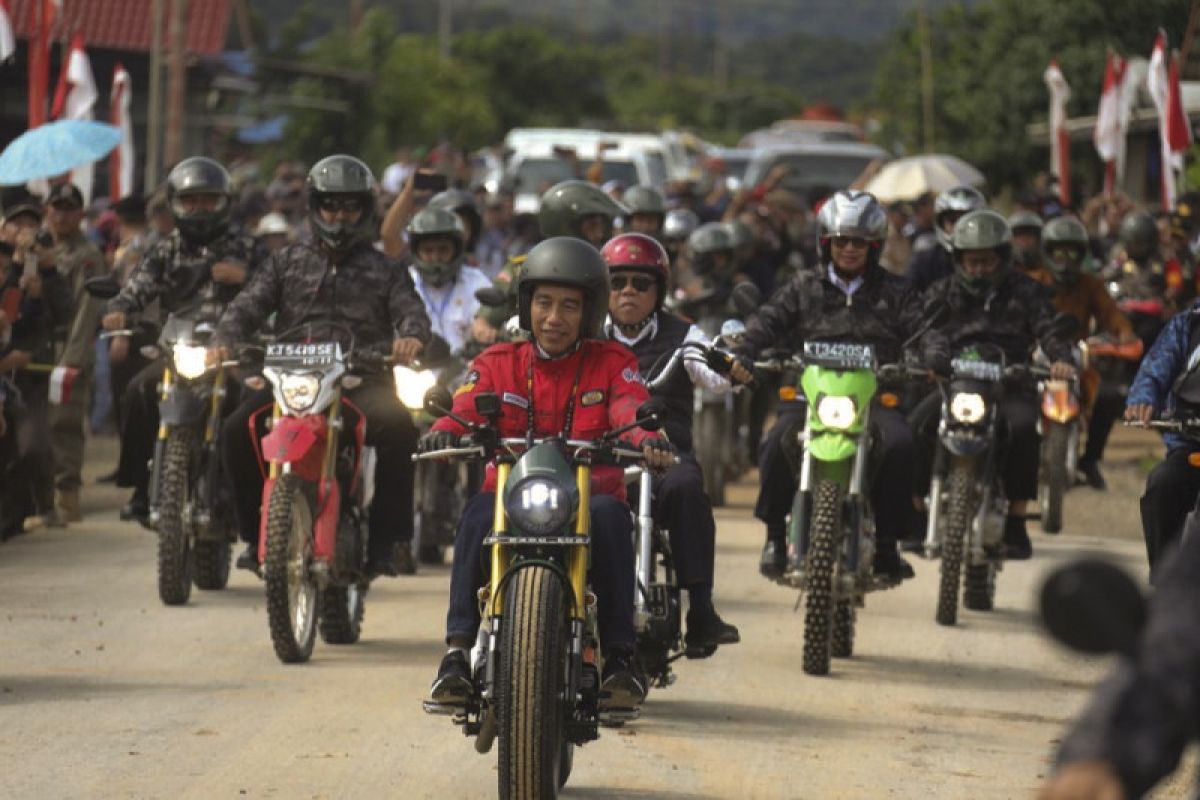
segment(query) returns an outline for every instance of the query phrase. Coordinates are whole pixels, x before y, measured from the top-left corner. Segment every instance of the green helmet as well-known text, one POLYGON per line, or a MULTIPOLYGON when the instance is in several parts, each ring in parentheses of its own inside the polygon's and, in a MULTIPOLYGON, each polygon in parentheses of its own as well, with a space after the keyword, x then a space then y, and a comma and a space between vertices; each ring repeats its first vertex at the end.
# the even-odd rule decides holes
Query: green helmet
POLYGON ((370 169, 360 160, 348 155, 340 154, 327 157, 312 167, 305 181, 309 212, 309 224, 314 237, 334 254, 345 254, 361 243, 371 243, 376 231, 375 178, 370 169), (326 223, 320 216, 319 209, 322 198, 329 195, 359 197, 363 211, 358 221, 352 224, 326 223))
POLYGON ((463 222, 466 235, 466 252, 473 252, 482 231, 482 216, 475 198, 473 194, 461 189, 448 189, 433 196, 429 201, 426 207, 443 209, 455 212, 463 222))
POLYGON ((732 260, 733 240, 728 229, 723 223, 709 222, 700 226, 688 237, 687 246, 692 258, 692 269, 698 275, 704 275, 713 272, 716 266, 714 260, 720 254, 725 252, 732 260))
POLYGON ((537 284, 546 283, 580 288, 584 295, 584 308, 580 334, 582 338, 601 338, 607 313, 610 288, 608 268, 599 251, 583 240, 571 237, 561 236, 542 241, 529 252, 522 266, 517 286, 518 311, 520 326, 523 330, 532 331, 531 308, 533 293, 537 284))
POLYGON ((421 275, 425 282, 434 287, 440 287, 455 280, 464 262, 466 234, 464 225, 458 214, 445 208, 427 207, 412 218, 407 228, 413 266, 421 275), (432 262, 421 259, 419 255, 420 242, 434 238, 448 238, 454 243, 454 254, 448 262, 432 262))
POLYGON ((1149 214, 1141 213, 1129 214, 1122 222, 1119 229, 1119 239, 1129 257, 1138 261, 1147 259, 1154 255, 1158 247, 1159 235, 1157 226, 1154 219, 1149 214))
MULTIPOLYGON (((546 238, 568 236, 584 240, 581 224, 584 218, 597 215, 605 219, 604 241, 611 237, 614 219, 626 212, 625 208, 614 200, 595 184, 579 180, 567 180, 553 186, 542 196, 538 216, 542 235, 546 238)), ((601 241, 592 243, 597 247, 603 245, 601 241)))
POLYGON ((661 218, 665 218, 667 209, 663 195, 652 187, 641 185, 630 187, 623 195, 622 202, 630 215, 637 214, 655 215, 661 218))
POLYGON ((999 213, 989 209, 980 209, 968 213, 959 219, 954 227, 950 238, 953 258, 958 279, 968 292, 975 295, 985 295, 1003 280, 1012 266, 1012 235, 1008 223, 999 213), (1000 258, 1000 265, 988 276, 971 276, 963 270, 962 259, 964 251, 994 250, 1000 258))
POLYGON ((1042 247, 1046 265, 1058 283, 1070 283, 1075 279, 1087 255, 1090 242, 1087 231, 1083 224, 1076 218, 1063 216, 1050 220, 1042 230, 1042 247))

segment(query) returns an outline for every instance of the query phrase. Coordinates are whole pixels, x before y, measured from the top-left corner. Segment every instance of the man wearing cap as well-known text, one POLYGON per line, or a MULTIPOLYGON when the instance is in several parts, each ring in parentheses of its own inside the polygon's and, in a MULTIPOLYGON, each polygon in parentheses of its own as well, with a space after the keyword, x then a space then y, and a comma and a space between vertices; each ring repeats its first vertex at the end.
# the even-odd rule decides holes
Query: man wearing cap
POLYGON ((107 275, 107 264, 101 251, 86 239, 80 227, 84 213, 84 201, 81 191, 71 183, 54 186, 47 200, 47 226, 54 239, 54 263, 67 284, 75 310, 59 365, 80 369, 75 389, 66 401, 51 410, 51 431, 55 457, 55 497, 58 508, 68 522, 81 520, 79 492, 84 451, 84 422, 88 405, 94 358, 93 340, 103 312, 103 303, 87 294, 84 283, 87 279, 107 275))

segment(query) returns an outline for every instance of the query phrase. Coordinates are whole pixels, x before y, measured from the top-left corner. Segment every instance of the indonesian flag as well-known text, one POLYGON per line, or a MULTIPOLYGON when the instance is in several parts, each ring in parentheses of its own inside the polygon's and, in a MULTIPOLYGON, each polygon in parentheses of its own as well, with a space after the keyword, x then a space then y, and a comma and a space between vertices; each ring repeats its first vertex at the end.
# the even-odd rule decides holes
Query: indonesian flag
POLYGON ((15 40, 11 20, 11 15, 9 9, 7 0, 0 0, 0 62, 6 62, 11 58, 15 51, 15 40))
POLYGON ((1065 122, 1067 118, 1066 105, 1072 93, 1056 61, 1052 60, 1044 74, 1044 80, 1050 94, 1050 110, 1049 115, 1051 142, 1051 173, 1057 177, 1061 202, 1065 205, 1070 203, 1070 141, 1065 122))
POLYGON ((56 366, 51 370, 48 391, 48 398, 51 403, 58 405, 69 403, 75 382, 81 372, 77 367, 61 366, 56 366))
POLYGON ((1112 195, 1123 174, 1126 139, 1125 126, 1127 121, 1122 112, 1122 87, 1126 63, 1120 56, 1109 49, 1107 56, 1104 79, 1093 139, 1098 154, 1105 165, 1104 191, 1105 195, 1112 195))
POLYGON ((1176 197, 1176 173, 1183 170, 1183 153, 1192 143, 1192 132, 1182 107, 1177 62, 1168 54, 1166 33, 1160 29, 1151 57, 1147 77, 1147 87, 1158 112, 1161 155, 1161 201, 1164 209, 1174 209, 1176 197))
MULTIPOLYGON (((82 34, 76 34, 72 39, 68 59, 61 73, 53 107, 52 116, 56 119, 89 120, 93 118, 93 109, 98 97, 98 93, 89 60, 86 53, 82 34)), ((86 204, 91 199, 95 164, 87 164, 72 171, 70 180, 81 190, 86 204)))
POLYGON ((112 124, 121 130, 121 142, 110 158, 109 174, 110 198, 115 201, 133 193, 134 171, 135 159, 134 155, 133 128, 130 110, 132 89, 130 75, 119 62, 114 69, 110 103, 112 124))
POLYGON ((61 0, 34 0, 34 9, 36 24, 35 32, 30 42, 28 80, 28 108, 29 128, 36 128, 47 121, 46 106, 49 89, 49 55, 51 40, 51 33, 61 7, 61 0))

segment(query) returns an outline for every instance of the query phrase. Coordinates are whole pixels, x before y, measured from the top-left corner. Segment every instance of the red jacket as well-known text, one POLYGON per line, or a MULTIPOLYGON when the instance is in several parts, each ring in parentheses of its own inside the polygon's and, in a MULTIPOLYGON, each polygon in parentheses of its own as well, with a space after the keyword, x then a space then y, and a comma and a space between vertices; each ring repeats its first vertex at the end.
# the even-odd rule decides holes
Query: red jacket
MULTIPOLYGON (((479 392, 493 392, 501 399, 500 434, 503 438, 523 436, 527 433, 529 404, 527 382, 530 359, 535 358, 533 388, 534 432, 537 437, 557 436, 563 432, 568 401, 582 359, 583 365, 575 401, 574 419, 567 438, 593 439, 636 420, 637 408, 650 397, 640 377, 636 358, 624 345, 609 340, 584 340, 582 346, 571 355, 554 360, 537 357, 532 342, 494 344, 474 359, 465 383, 455 394, 453 413, 473 422, 485 421, 475 412, 474 395, 479 392)), ((623 469, 611 466, 595 466, 592 472, 592 492, 625 499, 623 469)), ((467 431, 448 416, 434 422, 433 430, 463 434, 467 431)), ((639 445, 653 434, 636 427, 620 437, 639 445)), ((494 466, 489 464, 483 491, 495 491, 494 466)))

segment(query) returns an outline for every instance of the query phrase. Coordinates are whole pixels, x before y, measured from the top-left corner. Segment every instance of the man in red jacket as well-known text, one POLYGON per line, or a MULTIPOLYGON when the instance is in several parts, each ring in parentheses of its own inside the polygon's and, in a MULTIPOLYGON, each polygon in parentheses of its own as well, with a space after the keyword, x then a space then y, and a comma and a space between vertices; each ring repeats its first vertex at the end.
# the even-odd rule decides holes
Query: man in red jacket
MULTIPOLYGON (((534 247, 525 261, 517 292, 521 327, 532 334, 532 342, 496 344, 478 356, 454 400, 454 414, 474 422, 485 422, 474 409, 474 394, 490 391, 500 398, 502 409, 498 424, 500 437, 524 436, 593 439, 636 420, 638 407, 649 398, 633 354, 619 343, 602 339, 609 294, 608 269, 596 248, 581 240, 559 236, 534 247)), ((602 703, 631 708, 642 701, 647 685, 634 656, 635 636, 633 621, 634 573, 631 514, 626 504, 622 469, 598 465, 592 469, 591 512, 591 585, 597 596, 599 633, 605 658, 602 703)), ((475 640, 480 618, 476 591, 485 582, 481 544, 491 527, 495 496, 495 474, 490 464, 483 489, 464 509, 456 536, 446 640, 448 649, 431 689, 431 701, 443 705, 464 705, 472 690, 467 652, 475 640)), ((649 467, 664 468, 674 462, 670 443, 636 427, 624 437, 644 452, 649 467)), ((449 417, 443 417, 420 442, 422 452, 457 446, 466 429, 449 417)))

